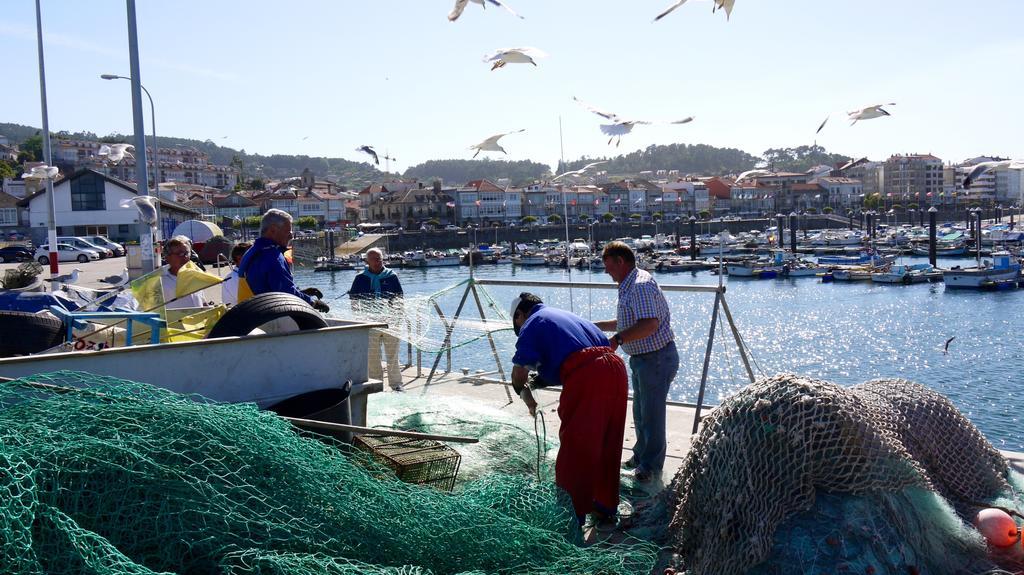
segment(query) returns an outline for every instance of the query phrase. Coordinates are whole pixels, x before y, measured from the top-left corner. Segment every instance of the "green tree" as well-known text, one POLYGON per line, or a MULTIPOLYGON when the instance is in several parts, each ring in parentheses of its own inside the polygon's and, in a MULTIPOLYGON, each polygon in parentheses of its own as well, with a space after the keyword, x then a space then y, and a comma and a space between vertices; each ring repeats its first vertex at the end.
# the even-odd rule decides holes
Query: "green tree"
POLYGON ((891 208, 893 210, 897 210, 895 211, 902 210, 903 206, 900 204, 893 204, 891 208))
POLYGON ((808 214, 817 214, 817 209, 812 207, 810 207, 805 210, 805 212, 808 214))
POLYGON ((19 154, 19 163, 21 162, 22 154, 25 154, 27 161, 43 161, 42 138, 38 132, 24 141, 19 147, 21 154, 19 154))
POLYGON ((315 229, 317 225, 316 219, 311 216, 305 216, 298 218, 297 223, 300 229, 315 229))
POLYGON ((586 214, 581 214, 579 217, 580 220, 585 222, 589 220, 590 220, 590 216, 586 214))
POLYGON ((634 213, 630 215, 630 219, 635 220, 641 220, 642 218, 641 214, 635 213, 634 213))
POLYGON ((528 215, 524 217, 523 217, 521 221, 526 224, 532 224, 538 221, 537 217, 532 215, 528 215))
POLYGON ((710 214, 711 213, 707 210, 701 210, 698 215, 703 220, 705 220, 709 218, 710 214))
POLYGON ((822 212, 826 214, 830 214, 834 213, 834 209, 831 207, 830 207, 827 206, 822 209, 822 212))
POLYGON ((431 219, 426 222, 429 226, 431 226, 435 228, 440 227, 441 223, 439 220, 435 219, 431 219))
POLYGON ((560 223, 562 222, 562 218, 560 215, 556 214, 552 214, 547 217, 547 221, 550 223, 555 224, 560 223))
POLYGON ((907 208, 910 209, 918 209, 920 204, 912 202, 910 203, 908 203, 907 208))
POLYGON ((254 178, 247 181, 246 189, 251 190, 263 190, 265 186, 265 180, 258 178, 254 178))
POLYGON ((13 167, 9 161, 2 161, 0 164, 0 180, 7 178, 16 178, 18 174, 14 166, 13 167))
POLYGON ((247 228, 251 229, 255 228, 258 229, 261 225, 261 216, 249 216, 244 218, 244 224, 247 228))
POLYGON ((606 222, 611 222, 616 217, 610 212, 605 212, 607 213, 603 214, 602 219, 606 222))
POLYGON ((879 193, 875 193, 865 197, 863 202, 864 208, 871 210, 879 207, 881 201, 881 197, 879 193))
POLYGON ((656 213, 652 214, 652 219, 655 221, 660 221, 664 218, 662 212, 654 212, 656 213))

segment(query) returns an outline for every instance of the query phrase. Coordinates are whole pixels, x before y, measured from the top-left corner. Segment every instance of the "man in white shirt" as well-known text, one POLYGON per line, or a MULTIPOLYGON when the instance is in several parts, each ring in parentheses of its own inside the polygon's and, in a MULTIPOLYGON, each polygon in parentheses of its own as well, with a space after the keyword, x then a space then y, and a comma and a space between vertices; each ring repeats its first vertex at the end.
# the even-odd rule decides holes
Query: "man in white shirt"
POLYGON ((180 235, 172 238, 165 244, 167 266, 162 273, 161 280, 164 300, 166 309, 195 308, 203 307, 205 304, 202 290, 176 299, 177 279, 178 271, 190 260, 191 250, 191 242, 189 238, 180 235))

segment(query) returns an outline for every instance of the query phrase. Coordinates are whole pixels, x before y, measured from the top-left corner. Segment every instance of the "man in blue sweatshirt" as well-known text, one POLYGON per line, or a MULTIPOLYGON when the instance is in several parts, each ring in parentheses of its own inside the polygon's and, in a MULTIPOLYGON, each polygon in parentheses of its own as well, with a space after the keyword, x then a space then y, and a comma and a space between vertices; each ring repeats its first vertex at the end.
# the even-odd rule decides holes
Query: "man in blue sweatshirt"
POLYGON ((250 289, 254 295, 270 292, 282 292, 301 298, 322 313, 328 313, 329 307, 320 300, 322 293, 316 288, 309 288, 300 291, 296 286, 288 263, 283 256, 292 237, 292 216, 286 212, 276 209, 270 209, 262 216, 260 236, 242 258, 238 268, 239 276, 245 279, 250 289))
MULTIPOLYGON (((366 304, 363 311, 372 313, 376 312, 376 305, 369 304, 369 300, 387 300, 389 307, 400 305, 403 290, 398 275, 392 270, 384 266, 382 251, 376 248, 372 248, 366 252, 366 268, 354 278, 349 293, 353 308, 358 312, 361 304, 366 304)), ((398 338, 383 331, 372 330, 370 336, 369 355, 368 359, 369 375, 370 379, 383 379, 383 370, 380 351, 383 344, 387 362, 388 384, 394 391, 402 391, 403 385, 402 374, 398 356, 398 338)), ((386 317, 377 316, 376 321, 384 321, 386 317)))

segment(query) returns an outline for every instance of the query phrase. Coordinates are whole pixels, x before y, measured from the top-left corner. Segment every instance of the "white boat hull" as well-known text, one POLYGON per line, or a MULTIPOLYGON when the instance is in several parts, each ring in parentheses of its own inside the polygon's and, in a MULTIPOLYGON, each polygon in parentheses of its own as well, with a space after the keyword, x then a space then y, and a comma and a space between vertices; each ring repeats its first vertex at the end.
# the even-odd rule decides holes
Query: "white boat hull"
POLYGON ((1017 279, 1019 275, 1019 270, 1014 268, 1008 269, 989 269, 966 268, 957 270, 947 270, 943 272, 943 279, 947 287, 954 288, 968 288, 979 289, 987 282, 1011 280, 1017 279))

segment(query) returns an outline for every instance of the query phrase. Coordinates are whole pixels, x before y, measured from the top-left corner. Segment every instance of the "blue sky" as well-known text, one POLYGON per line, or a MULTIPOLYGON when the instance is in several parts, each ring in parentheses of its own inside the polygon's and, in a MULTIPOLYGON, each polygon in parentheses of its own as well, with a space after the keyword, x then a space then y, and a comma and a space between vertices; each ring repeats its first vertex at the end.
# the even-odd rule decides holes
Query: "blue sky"
MULTIPOLYGON (((354 149, 362 143, 389 150, 401 169, 428 159, 471 158, 468 147, 495 133, 527 129, 502 141, 511 160, 528 159, 554 164, 560 156, 558 119, 562 119, 565 158, 629 152, 652 144, 697 143, 739 148, 759 156, 765 149, 814 143, 817 125, 831 112, 833 117, 816 141, 833 151, 881 160, 892 153, 932 153, 948 161, 986 154, 1024 158, 1024 74, 1024 1, 992 0, 982 3, 945 0, 737 0, 730 22, 706 0, 691 0, 658 23, 651 22, 669 0, 507 0, 525 19, 471 3, 457 23, 446 20, 454 0, 138 1, 141 79, 156 101, 157 134, 205 139, 251 152, 319 155, 364 160, 354 149), (599 118, 572 102, 573 95, 624 116, 669 120, 694 115, 690 125, 639 127, 615 150, 598 131, 599 118), (536 66, 514 65, 492 72, 481 57, 497 48, 535 45, 550 55, 536 66), (842 111, 882 102, 896 102, 891 116, 848 126, 842 111)), ((100 73, 128 74, 126 9, 121 0, 42 0, 50 128, 127 133, 132 129, 129 82, 99 80, 100 73)), ((6 1, 0 31, 6 85, 0 92, 0 120, 40 126, 34 1, 6 1)))

